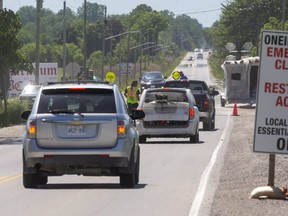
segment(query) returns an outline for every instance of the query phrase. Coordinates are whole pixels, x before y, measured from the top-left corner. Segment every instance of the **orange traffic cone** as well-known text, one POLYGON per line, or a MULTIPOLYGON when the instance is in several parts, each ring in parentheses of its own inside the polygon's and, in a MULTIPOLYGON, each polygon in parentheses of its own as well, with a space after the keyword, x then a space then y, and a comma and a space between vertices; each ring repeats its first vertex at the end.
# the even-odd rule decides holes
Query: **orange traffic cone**
POLYGON ((235 101, 233 109, 233 113, 232 116, 238 116, 237 105, 235 101))

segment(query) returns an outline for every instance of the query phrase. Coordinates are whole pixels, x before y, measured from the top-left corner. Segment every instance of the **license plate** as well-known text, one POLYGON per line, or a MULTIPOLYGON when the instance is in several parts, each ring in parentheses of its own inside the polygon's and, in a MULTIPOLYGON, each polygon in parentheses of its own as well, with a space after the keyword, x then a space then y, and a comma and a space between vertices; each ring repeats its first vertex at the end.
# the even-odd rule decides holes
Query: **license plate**
POLYGON ((79 125, 75 126, 68 126, 67 129, 67 135, 72 136, 82 136, 86 135, 85 128, 85 127, 81 125, 77 126, 79 125))
POLYGON ((151 85, 151 88, 155 88, 155 85, 151 85))

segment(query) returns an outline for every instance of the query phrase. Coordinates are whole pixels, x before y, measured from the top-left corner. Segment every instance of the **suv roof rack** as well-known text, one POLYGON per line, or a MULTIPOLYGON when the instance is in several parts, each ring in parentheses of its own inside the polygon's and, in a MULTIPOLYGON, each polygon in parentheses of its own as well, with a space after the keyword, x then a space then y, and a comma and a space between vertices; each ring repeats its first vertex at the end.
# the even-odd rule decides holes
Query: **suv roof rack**
POLYGON ((113 83, 105 81, 101 81, 85 80, 76 80, 72 81, 66 81, 52 82, 48 82, 47 85, 63 84, 90 84, 88 83, 95 84, 111 84, 109 85, 113 84, 113 83))

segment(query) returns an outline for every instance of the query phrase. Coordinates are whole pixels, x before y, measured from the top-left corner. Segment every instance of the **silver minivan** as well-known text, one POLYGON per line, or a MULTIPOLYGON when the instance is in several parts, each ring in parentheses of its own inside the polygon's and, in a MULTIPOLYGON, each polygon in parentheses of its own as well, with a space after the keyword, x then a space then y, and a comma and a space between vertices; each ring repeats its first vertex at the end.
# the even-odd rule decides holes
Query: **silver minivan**
POLYGON ((66 174, 72 174, 88 176, 119 176, 121 187, 132 187, 139 182, 139 160, 140 156, 139 135, 134 123, 135 119, 143 118, 146 115, 141 111, 135 111, 129 116, 125 101, 117 85, 105 83, 79 83, 55 84, 42 87, 36 99, 32 111, 27 111, 22 114, 22 118, 27 120, 25 132, 23 136, 23 184, 25 188, 34 188, 41 184, 47 184, 49 176, 60 176, 66 174))

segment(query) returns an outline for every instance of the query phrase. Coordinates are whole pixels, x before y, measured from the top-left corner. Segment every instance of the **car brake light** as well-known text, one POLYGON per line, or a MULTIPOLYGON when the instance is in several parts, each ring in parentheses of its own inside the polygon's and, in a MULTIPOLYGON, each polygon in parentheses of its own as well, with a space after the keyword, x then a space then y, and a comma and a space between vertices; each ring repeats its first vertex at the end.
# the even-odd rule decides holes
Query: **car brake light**
POLYGON ((119 120, 118 123, 117 131, 118 133, 118 137, 123 137, 121 138, 126 137, 127 130, 126 129, 125 121, 121 120, 119 120))
POLYGON ((79 90, 85 90, 87 88, 81 87, 75 87, 73 88, 69 88, 69 90, 74 90, 72 91, 79 90))
POLYGON ((36 122, 35 121, 31 121, 30 123, 29 121, 28 132, 28 138, 30 138, 31 139, 36 137, 36 122))
POLYGON ((192 119, 193 119, 195 115, 195 111, 194 108, 189 108, 189 118, 192 119))
POLYGON ((209 103, 206 97, 204 97, 203 100, 203 107, 207 109, 209 108, 209 103))

